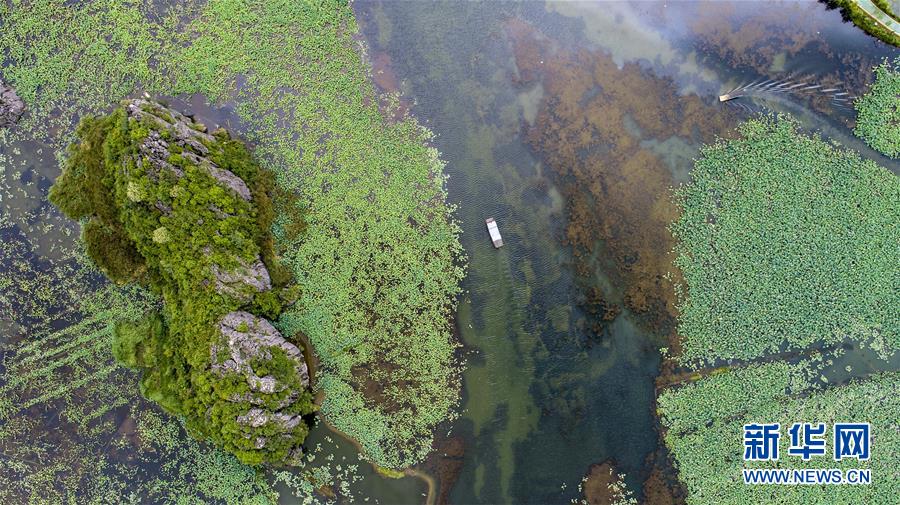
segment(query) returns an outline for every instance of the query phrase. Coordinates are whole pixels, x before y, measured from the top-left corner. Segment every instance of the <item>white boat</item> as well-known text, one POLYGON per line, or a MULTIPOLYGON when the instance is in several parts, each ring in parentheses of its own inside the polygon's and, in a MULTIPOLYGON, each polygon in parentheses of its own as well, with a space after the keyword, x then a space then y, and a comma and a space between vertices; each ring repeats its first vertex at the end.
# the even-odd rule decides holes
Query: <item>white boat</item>
POLYGON ((495 248, 499 248, 503 245, 503 241, 501 236, 499 230, 498 226, 494 218, 487 218, 486 223, 492 242, 495 248))

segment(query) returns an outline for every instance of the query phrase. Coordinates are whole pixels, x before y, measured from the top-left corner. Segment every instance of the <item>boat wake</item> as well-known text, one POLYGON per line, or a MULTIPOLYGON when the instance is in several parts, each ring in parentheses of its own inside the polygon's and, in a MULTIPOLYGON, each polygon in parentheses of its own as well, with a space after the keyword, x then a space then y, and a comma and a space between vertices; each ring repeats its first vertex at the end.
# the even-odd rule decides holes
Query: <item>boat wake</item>
POLYGON ((759 80, 746 84, 742 84, 719 96, 719 101, 731 106, 739 108, 751 114, 761 113, 764 106, 753 100, 739 100, 743 98, 751 99, 757 97, 793 95, 802 96, 826 95, 834 107, 843 111, 851 110, 853 100, 858 97, 849 94, 838 87, 826 87, 820 84, 814 84, 811 79, 769 79, 767 80, 759 80))

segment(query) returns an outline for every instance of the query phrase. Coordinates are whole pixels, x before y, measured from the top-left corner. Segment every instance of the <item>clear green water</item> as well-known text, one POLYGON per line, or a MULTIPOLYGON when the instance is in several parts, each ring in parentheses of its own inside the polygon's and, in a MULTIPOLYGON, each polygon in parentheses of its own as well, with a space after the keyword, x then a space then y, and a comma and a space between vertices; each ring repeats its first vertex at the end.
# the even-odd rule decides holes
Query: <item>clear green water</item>
MULTIPOLYGON (((464 230, 463 243, 469 255, 469 273, 456 324, 470 356, 464 382, 463 416, 451 429, 466 440, 465 464, 450 494, 451 503, 564 503, 579 495, 577 485, 591 464, 612 458, 632 488, 638 491, 649 470, 646 460, 659 446, 654 409, 655 385, 664 338, 625 310, 598 343, 585 336, 586 316, 576 302, 584 282, 577 279, 570 250, 560 243, 567 203, 556 189, 540 154, 527 145, 523 134, 547 96, 540 84, 524 89, 514 82, 513 42, 506 27, 511 18, 524 20, 551 36, 547 43, 611 53, 617 64, 641 60, 649 73, 672 78, 683 94, 696 93, 709 103, 731 87, 760 78, 752 68, 729 61, 702 45, 689 26, 701 8, 720 24, 752 20, 760 13, 750 5, 639 2, 468 3, 359 2, 355 6, 374 60, 386 62, 414 115, 437 134, 436 145, 448 163, 450 199, 459 205, 458 217, 464 230), (507 246, 497 251, 491 247, 482 220, 495 216, 507 246)), ((776 51, 770 60, 780 73, 814 76, 858 74, 867 60, 854 56, 864 52, 872 59, 893 52, 866 37, 819 4, 781 4, 790 25, 808 24, 821 33, 800 52, 776 51), (834 65, 835 58, 814 62, 821 52, 838 53, 847 63, 834 65)), ((897 169, 853 137, 844 120, 849 114, 837 108, 814 111, 807 96, 760 95, 753 98, 755 109, 789 112, 799 117, 804 125, 897 169)), ((677 184, 686 180, 699 145, 686 138, 640 140, 663 159, 677 184)), ((887 366, 853 354, 852 350, 838 362, 857 362, 858 371, 887 366)), ((599 267, 589 280, 622 297, 599 267)), ((757 23, 766 28, 772 17, 762 17, 757 23)))

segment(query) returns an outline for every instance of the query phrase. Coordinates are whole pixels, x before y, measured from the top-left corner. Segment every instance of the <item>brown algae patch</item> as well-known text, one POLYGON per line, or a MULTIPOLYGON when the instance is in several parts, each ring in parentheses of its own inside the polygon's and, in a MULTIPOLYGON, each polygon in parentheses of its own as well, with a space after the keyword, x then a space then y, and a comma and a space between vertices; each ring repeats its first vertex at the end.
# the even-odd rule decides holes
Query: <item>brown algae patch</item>
MULTIPOLYGON (((542 156, 566 200, 565 242, 573 248, 578 275, 589 278, 599 269, 624 291, 623 303, 658 331, 667 332, 672 326, 675 309, 674 286, 665 278, 672 269, 672 241, 666 227, 678 214, 671 200, 670 189, 676 181, 656 145, 670 139, 681 139, 683 144, 698 144, 711 140, 716 133, 729 130, 735 119, 727 110, 706 104, 696 95, 680 95, 671 80, 654 75, 635 63, 624 63, 620 69, 610 54, 604 52, 552 50, 542 34, 518 21, 510 24, 517 66, 524 85, 540 80, 546 97, 539 108, 534 127, 526 129, 529 143, 542 156)), ((604 317, 613 314, 603 309, 604 317)))

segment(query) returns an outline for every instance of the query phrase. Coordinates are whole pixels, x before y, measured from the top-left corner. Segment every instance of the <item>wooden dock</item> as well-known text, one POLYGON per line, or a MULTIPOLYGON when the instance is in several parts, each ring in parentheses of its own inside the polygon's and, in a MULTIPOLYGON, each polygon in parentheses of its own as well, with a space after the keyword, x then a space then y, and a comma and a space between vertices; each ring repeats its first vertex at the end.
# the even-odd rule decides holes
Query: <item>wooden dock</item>
POLYGON ((503 241, 501 236, 496 222, 494 218, 487 218, 485 221, 490 237, 495 248, 499 248, 503 246, 503 241))

